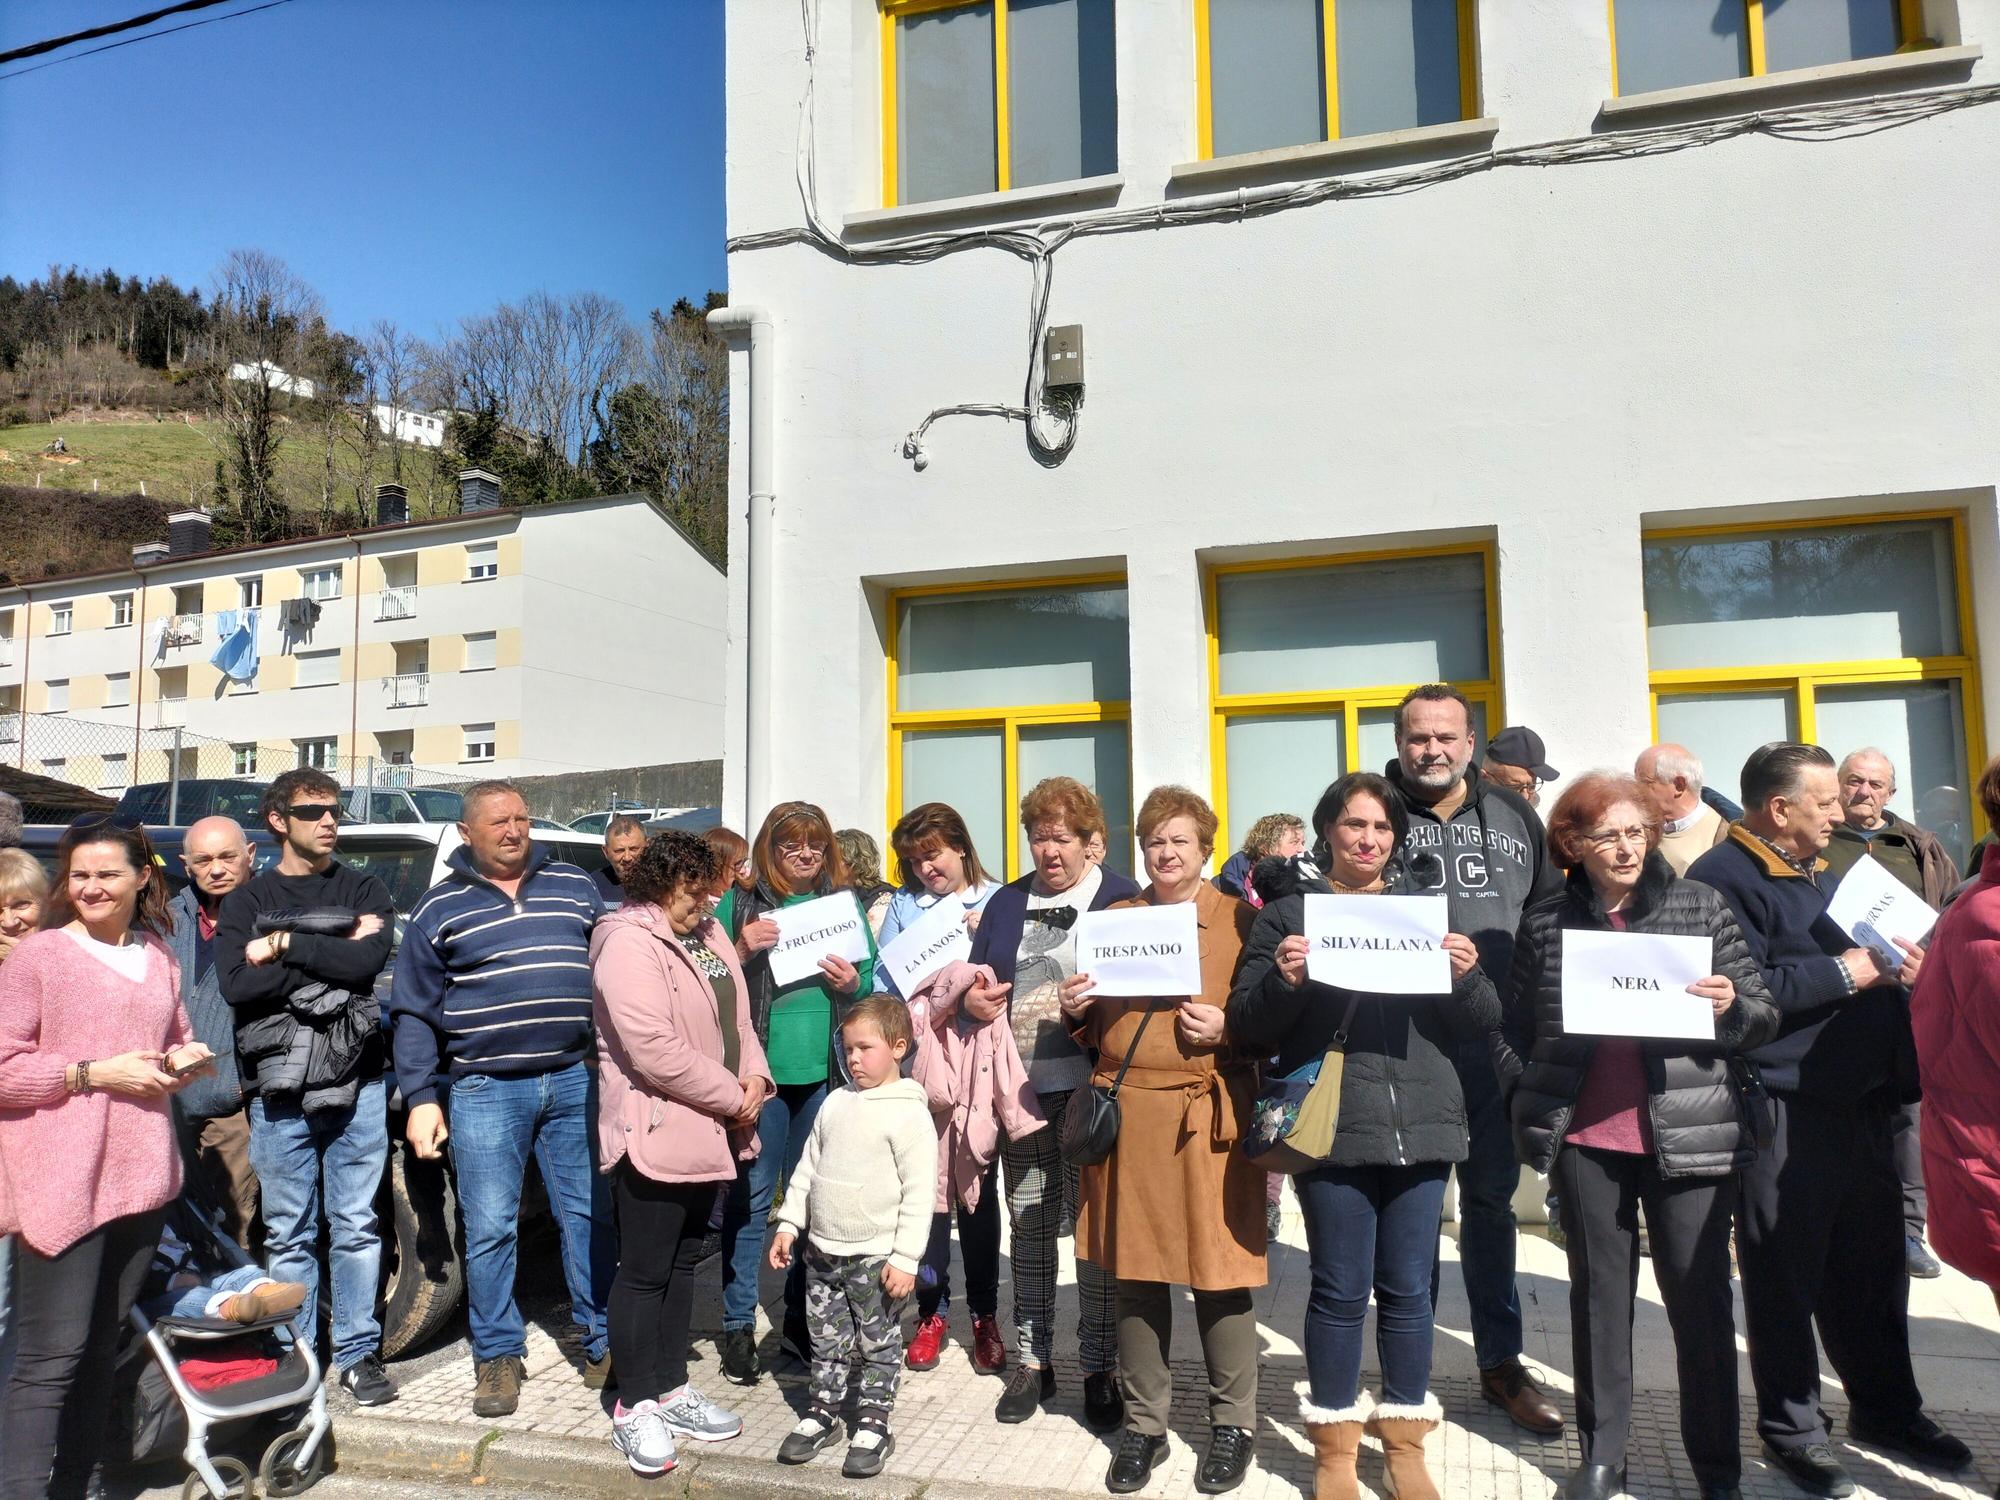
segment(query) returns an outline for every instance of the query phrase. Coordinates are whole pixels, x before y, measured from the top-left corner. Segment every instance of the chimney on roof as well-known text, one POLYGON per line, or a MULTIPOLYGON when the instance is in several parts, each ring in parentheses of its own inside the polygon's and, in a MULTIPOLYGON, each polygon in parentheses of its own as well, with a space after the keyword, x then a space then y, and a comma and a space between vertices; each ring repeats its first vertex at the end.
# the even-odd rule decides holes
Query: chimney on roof
POLYGON ((461 471, 459 477, 461 514, 468 514, 496 510, 500 507, 500 481, 498 476, 483 469, 471 468, 461 471))
POLYGON ((394 483, 382 483, 377 486, 376 525, 393 525, 406 523, 409 519, 409 508, 406 486, 394 483))
POLYGON ((212 514, 207 510, 197 507, 171 513, 168 518, 168 548, 170 556, 181 557, 194 555, 210 551, 212 514))
POLYGON ((132 559, 134 567, 146 567, 163 562, 170 556, 170 548, 168 543, 160 541, 152 541, 132 545, 132 559))

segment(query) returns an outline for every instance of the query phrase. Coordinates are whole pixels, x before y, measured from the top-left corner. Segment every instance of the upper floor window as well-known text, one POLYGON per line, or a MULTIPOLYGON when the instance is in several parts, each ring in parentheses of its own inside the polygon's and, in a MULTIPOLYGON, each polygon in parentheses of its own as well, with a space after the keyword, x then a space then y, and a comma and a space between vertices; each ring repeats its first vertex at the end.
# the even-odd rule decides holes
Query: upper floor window
POLYGON ((245 609, 262 607, 263 599, 263 580, 260 574, 238 579, 239 595, 239 607, 245 609))
POLYGON ((467 580, 491 579, 498 576, 497 542, 466 544, 467 580))
POLYGON ((112 613, 112 623, 114 627, 132 625, 134 616, 134 597, 132 593, 127 592, 111 595, 112 613))
POLYGON ((1113 0, 883 0, 884 201, 892 206, 1073 180, 1115 172, 1117 164, 1117 102, 1113 0))
POLYGON ((338 565, 329 567, 302 569, 301 574, 305 598, 321 602, 340 599, 342 591, 342 568, 338 565))
POLYGON ((1457 121, 1476 115, 1478 98, 1472 0, 1196 0, 1198 89, 1202 156, 1212 158, 1457 121))
POLYGON ((73 617, 73 603, 66 601, 50 605, 51 619, 49 635, 65 635, 71 632, 73 617))
POLYGON ((203 611, 203 586, 199 584, 175 586, 172 592, 174 614, 178 616, 190 615, 199 616, 203 611))
POLYGON ((495 632, 468 633, 465 639, 466 653, 464 671, 491 670, 497 665, 497 636, 495 632))
POLYGON ((237 743, 231 746, 232 762, 232 774, 239 777, 257 775, 258 765, 258 744, 254 743, 237 743))
POLYGON ((296 687, 305 687, 335 684, 339 679, 340 650, 335 649, 298 653, 295 658, 297 664, 296 687))
POLYGON ((46 685, 46 711, 51 714, 68 712, 69 704, 69 692, 70 684, 68 679, 52 679, 46 685))
POLYGON ((338 766, 338 740, 334 737, 298 739, 294 741, 297 753, 298 767, 332 771, 338 766))
POLYGON ((131 675, 127 673, 107 674, 105 708, 115 708, 129 706, 131 699, 131 675))
POLYGON ((480 723, 463 725, 464 745, 463 760, 469 762, 494 760, 498 748, 494 723, 480 723))
POLYGON ((1615 93, 1627 95, 1888 55, 1925 37, 1921 0, 1722 0, 1694 5, 1687 0, 1613 0, 1611 9, 1615 93))

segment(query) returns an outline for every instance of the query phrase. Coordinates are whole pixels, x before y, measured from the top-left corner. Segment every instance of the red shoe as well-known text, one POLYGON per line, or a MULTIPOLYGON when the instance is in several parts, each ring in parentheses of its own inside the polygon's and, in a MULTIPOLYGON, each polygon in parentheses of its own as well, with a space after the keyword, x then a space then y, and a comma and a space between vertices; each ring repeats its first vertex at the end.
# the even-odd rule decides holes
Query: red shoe
POLYGON ((946 1341, 948 1329, 946 1321, 942 1316, 934 1314, 920 1321, 906 1351, 905 1362, 908 1368, 915 1371, 925 1371, 933 1369, 938 1365, 942 1349, 946 1341))
POLYGON ((1006 1366, 1006 1351, 995 1316, 975 1316, 973 1320, 974 1341, 973 1362, 980 1373, 998 1373, 1006 1366))

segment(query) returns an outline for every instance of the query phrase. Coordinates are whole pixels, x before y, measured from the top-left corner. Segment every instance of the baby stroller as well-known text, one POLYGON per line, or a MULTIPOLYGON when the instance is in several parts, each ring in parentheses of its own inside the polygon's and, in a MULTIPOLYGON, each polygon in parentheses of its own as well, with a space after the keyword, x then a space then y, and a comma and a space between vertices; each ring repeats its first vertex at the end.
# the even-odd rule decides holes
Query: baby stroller
MULTIPOLYGON (((249 1324, 212 1317, 147 1316, 144 1296, 128 1317, 134 1334, 120 1358, 116 1380, 117 1417, 113 1424, 114 1460, 139 1464, 168 1456, 177 1444, 191 1471, 183 1484, 182 1500, 251 1500, 254 1485, 248 1466, 231 1456, 210 1457, 210 1436, 273 1413, 287 1413, 287 1428, 265 1448, 254 1484, 266 1495, 280 1499, 301 1494, 324 1476, 328 1462, 330 1425, 322 1370, 309 1333, 289 1313, 249 1324), (209 1389, 196 1389, 180 1366, 182 1361, 248 1340, 277 1354, 275 1370, 209 1389), (289 1329, 289 1347, 278 1351, 274 1334, 289 1329)), ((168 1226, 202 1267, 221 1272, 252 1265, 247 1256, 190 1197, 184 1197, 169 1210, 168 1226)))

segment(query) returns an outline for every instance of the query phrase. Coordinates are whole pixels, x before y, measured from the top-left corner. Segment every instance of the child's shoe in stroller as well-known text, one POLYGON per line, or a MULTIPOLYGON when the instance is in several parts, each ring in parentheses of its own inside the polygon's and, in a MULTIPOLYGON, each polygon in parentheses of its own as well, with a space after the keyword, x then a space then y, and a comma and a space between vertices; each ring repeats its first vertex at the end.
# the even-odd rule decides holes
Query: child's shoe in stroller
POLYGON ((243 1292, 232 1294, 218 1307, 217 1316, 223 1320, 248 1325, 295 1313, 303 1303, 307 1289, 302 1283, 265 1281, 243 1292))

